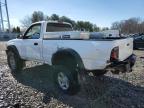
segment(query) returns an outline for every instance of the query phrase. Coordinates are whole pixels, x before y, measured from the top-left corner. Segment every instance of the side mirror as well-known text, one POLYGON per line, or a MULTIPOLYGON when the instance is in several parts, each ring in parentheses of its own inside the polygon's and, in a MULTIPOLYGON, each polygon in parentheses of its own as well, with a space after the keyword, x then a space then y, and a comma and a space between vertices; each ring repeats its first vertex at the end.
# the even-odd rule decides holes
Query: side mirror
POLYGON ((23 35, 21 34, 20 34, 16 37, 19 39, 23 39, 23 35))

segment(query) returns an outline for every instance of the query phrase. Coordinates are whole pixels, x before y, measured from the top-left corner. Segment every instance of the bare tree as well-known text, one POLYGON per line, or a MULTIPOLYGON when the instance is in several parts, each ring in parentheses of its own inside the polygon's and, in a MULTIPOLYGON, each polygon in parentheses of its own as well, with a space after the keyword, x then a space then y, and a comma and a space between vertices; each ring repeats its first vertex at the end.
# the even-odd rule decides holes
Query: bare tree
POLYGON ((131 18, 127 20, 123 20, 119 22, 114 22, 111 27, 111 29, 115 29, 120 30, 121 33, 126 34, 142 33, 144 32, 144 22, 142 22, 140 18, 131 18))
POLYGON ((31 25, 32 21, 30 16, 25 16, 23 20, 21 20, 22 27, 25 28, 29 27, 31 25))
POLYGON ((111 29, 115 30, 119 30, 120 28, 120 23, 119 22, 116 22, 112 23, 111 29))

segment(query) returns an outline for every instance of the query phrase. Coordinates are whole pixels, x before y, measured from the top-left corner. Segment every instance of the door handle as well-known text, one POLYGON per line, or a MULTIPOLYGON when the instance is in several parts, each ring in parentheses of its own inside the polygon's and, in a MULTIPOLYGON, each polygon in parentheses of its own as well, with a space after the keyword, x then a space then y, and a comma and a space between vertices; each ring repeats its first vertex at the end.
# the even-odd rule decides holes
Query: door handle
POLYGON ((37 44, 39 43, 34 43, 35 46, 39 45, 37 44))

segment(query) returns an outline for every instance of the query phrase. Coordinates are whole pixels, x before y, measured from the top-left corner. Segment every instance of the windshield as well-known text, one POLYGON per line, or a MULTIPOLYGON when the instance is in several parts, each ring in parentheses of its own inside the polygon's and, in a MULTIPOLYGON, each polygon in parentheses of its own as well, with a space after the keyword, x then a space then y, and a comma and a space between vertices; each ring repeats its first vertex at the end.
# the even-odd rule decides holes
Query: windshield
POLYGON ((71 25, 70 24, 56 23, 48 23, 47 25, 46 32, 54 32, 67 31, 72 31, 73 30, 71 25))

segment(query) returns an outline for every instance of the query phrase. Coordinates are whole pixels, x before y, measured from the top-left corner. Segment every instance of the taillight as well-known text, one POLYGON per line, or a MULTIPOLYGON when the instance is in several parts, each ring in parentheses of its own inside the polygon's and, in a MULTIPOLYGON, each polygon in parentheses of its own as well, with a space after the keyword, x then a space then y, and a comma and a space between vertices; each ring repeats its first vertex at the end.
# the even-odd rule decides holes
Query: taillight
POLYGON ((110 60, 111 62, 116 61, 118 61, 119 57, 119 47, 114 47, 116 48, 113 48, 111 53, 110 60))

